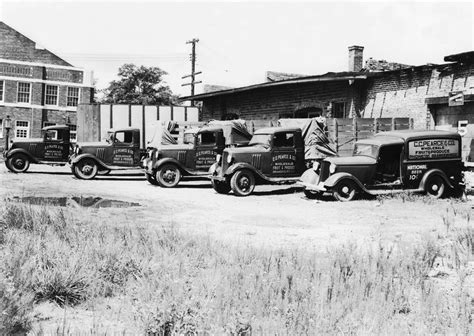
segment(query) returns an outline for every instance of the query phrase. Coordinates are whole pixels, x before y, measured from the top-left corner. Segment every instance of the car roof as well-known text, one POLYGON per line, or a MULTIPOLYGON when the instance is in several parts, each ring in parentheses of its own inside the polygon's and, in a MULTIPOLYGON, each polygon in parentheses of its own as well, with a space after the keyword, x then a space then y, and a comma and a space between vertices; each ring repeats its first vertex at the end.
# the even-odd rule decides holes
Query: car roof
POLYGON ((69 126, 65 125, 50 125, 52 126, 47 126, 42 128, 42 130, 46 131, 49 130, 53 129, 54 130, 65 130, 65 129, 69 130, 69 126))
POLYGON ((108 132, 127 131, 140 131, 140 129, 138 128, 128 127, 124 127, 122 128, 113 128, 108 130, 108 132))
POLYGON ((294 132, 298 131, 301 132, 301 129, 297 127, 269 127, 265 128, 259 129, 254 132, 254 134, 273 134, 279 132, 294 132))

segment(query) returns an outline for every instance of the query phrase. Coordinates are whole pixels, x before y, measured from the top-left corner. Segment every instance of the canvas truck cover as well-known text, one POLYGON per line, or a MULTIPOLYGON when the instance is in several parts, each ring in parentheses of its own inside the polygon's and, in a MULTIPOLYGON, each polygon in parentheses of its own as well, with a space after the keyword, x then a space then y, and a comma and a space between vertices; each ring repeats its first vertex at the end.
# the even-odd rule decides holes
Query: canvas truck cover
POLYGON ((216 120, 212 120, 208 122, 207 126, 220 127, 223 129, 224 136, 225 138, 226 146, 235 145, 246 145, 250 140, 252 136, 249 132, 247 128, 245 120, 239 119, 235 120, 223 121, 216 120))
POLYGON ((158 147, 161 145, 165 145, 176 144, 178 143, 171 133, 174 129, 178 127, 178 123, 173 121, 169 121, 162 123, 157 121, 153 136, 147 145, 147 147, 158 147))
POLYGON ((337 154, 325 132, 326 126, 326 120, 322 117, 316 117, 318 118, 304 119, 282 119, 278 120, 278 125, 281 127, 297 127, 301 128, 305 146, 305 159, 308 160, 321 159, 330 156, 337 156, 337 154))

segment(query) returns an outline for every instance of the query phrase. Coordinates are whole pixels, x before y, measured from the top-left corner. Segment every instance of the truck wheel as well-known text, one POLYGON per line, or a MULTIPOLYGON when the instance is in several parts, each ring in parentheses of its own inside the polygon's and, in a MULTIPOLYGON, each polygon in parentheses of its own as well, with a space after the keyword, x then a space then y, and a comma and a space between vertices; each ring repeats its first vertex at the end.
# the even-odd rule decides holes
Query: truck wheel
POLYGON ((181 173, 179 169, 176 165, 170 164, 165 164, 159 168, 156 174, 156 179, 158 183, 161 187, 170 188, 175 187, 179 182, 181 178, 181 173))
POLYGON ((354 199, 356 195, 357 191, 357 187, 355 183, 348 179, 344 179, 346 180, 339 181, 333 189, 332 193, 335 200, 343 202, 350 201, 354 199))
POLYGON ((211 183, 213 188, 217 193, 222 194, 227 194, 230 192, 231 188, 229 184, 225 181, 221 181, 211 180, 211 183))
POLYGON ((154 175, 146 173, 145 172, 145 176, 147 180, 150 184, 155 185, 155 186, 159 184, 158 183, 154 175))
POLYGON ((319 195, 319 193, 317 192, 305 189, 304 192, 305 196, 309 199, 316 199, 319 195))
POLYGON ((93 179, 96 175, 98 171, 98 167, 96 163, 93 159, 87 158, 85 158, 76 163, 72 165, 72 171, 75 176, 80 179, 88 180, 93 179))
POLYGON ((446 184, 444 180, 441 176, 437 175, 434 175, 429 178, 425 185, 425 192, 430 196, 434 198, 441 198, 443 195, 446 189, 446 184))
POLYGON ((29 167, 30 163, 30 162, 27 156, 23 154, 17 153, 18 154, 14 154, 9 158, 7 160, 6 165, 8 169, 15 173, 22 173, 27 171, 29 167))
POLYGON ((255 179, 253 173, 248 170, 244 169, 238 171, 233 175, 231 179, 230 184, 232 190, 236 196, 246 196, 250 195, 253 191, 255 187, 255 179))

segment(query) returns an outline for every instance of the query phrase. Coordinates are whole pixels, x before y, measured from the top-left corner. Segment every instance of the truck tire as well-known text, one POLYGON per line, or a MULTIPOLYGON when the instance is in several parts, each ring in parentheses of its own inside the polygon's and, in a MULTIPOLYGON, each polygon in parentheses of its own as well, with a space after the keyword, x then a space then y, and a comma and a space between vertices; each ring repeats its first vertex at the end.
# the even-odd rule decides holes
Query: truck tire
POLYGON ((157 186, 158 184, 158 183, 154 175, 147 173, 145 173, 145 176, 148 182, 153 185, 157 186))
POLYGON ((234 173, 230 181, 230 185, 232 190, 236 196, 246 196, 250 195, 253 191, 255 187, 255 178, 253 174, 250 170, 246 169, 242 169, 234 173))
POLYGON ((74 175, 75 176, 79 179, 90 180, 94 178, 97 175, 98 171, 98 166, 96 162, 92 159, 90 158, 84 158, 78 162, 73 164, 71 168, 74 175))
POLYGON ((222 194, 227 194, 230 192, 231 188, 229 184, 225 181, 221 181, 211 180, 211 183, 213 188, 217 193, 222 194))
POLYGON ((155 175, 155 179, 156 179, 158 184, 162 187, 169 188, 175 187, 179 182, 181 178, 181 173, 179 169, 176 165, 172 164, 163 164, 158 170, 155 175))
POLYGON ((305 196, 309 199, 314 199, 318 198, 319 194, 318 192, 305 189, 304 192, 305 196))
POLYGON ((434 198, 440 198, 444 195, 446 188, 446 184, 444 180, 441 176, 437 175, 432 175, 434 176, 429 177, 424 187, 426 194, 434 198))
POLYGON ((353 200, 356 196, 358 189, 356 183, 348 179, 344 179, 340 181, 332 188, 332 194, 335 200, 343 202, 345 202, 353 200))
POLYGON ((7 159, 6 163, 6 167, 10 170, 15 173, 23 173, 27 171, 29 167, 30 163, 30 161, 26 155, 20 153, 16 153, 11 156, 11 157, 7 159))

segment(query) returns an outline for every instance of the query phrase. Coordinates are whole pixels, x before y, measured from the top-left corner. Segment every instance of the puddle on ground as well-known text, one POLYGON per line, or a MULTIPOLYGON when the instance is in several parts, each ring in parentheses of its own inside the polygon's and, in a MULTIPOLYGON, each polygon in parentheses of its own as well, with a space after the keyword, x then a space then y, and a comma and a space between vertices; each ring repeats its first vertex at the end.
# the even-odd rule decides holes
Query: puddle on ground
POLYGON ((101 198, 102 197, 44 197, 29 196, 25 197, 14 197, 10 199, 14 201, 36 205, 46 205, 66 207, 77 207, 100 208, 120 208, 140 206, 140 204, 135 202, 129 202, 125 201, 101 198))

